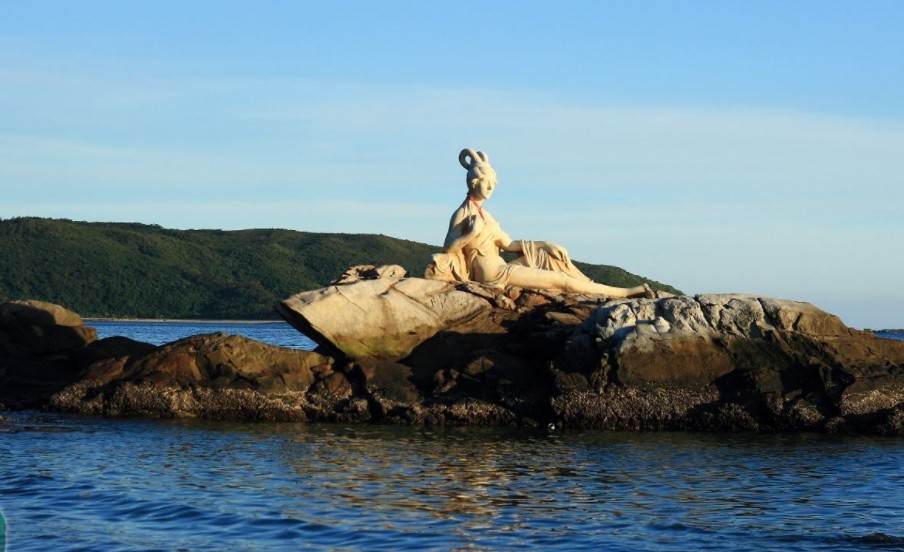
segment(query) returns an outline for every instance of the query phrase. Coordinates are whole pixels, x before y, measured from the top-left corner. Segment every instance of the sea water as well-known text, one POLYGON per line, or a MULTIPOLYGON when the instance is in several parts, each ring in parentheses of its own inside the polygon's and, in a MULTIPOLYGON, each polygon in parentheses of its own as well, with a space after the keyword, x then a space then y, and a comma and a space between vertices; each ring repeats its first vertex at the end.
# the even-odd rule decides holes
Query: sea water
POLYGON ((160 345, 193 335, 220 332, 244 336, 278 346, 310 350, 316 347, 315 343, 286 322, 245 322, 219 321, 140 321, 94 320, 86 322, 86 325, 96 328, 99 339, 115 336, 124 336, 139 341, 160 345))
MULTIPOLYGON (((123 420, 7 412, 0 424, 0 539, 11 550, 467 550, 561 549, 566 550, 846 550, 904 549, 904 439, 861 436, 590 432, 586 431, 544 432, 509 429, 208 422, 200 420, 123 420)), ((208 333, 221 330, 205 323, 189 333, 208 333)))

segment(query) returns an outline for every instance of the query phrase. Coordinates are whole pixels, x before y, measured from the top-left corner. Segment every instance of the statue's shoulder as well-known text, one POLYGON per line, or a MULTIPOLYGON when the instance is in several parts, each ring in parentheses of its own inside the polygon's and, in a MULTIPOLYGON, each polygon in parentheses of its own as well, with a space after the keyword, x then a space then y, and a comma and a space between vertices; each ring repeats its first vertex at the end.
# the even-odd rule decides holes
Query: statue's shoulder
POLYGON ((468 201, 461 204, 452 215, 450 223, 450 226, 454 226, 471 215, 470 209, 471 207, 468 201))

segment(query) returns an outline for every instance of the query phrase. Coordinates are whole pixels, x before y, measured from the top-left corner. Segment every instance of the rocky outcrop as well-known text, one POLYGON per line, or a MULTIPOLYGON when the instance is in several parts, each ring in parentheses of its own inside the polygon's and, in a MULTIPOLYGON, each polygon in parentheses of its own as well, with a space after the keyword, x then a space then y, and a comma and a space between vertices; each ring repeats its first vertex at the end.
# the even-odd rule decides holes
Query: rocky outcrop
POLYGON ((904 390, 904 343, 876 338, 870 333, 849 329, 836 317, 806 303, 745 295, 701 295, 654 300, 615 301, 598 308, 570 338, 556 369, 573 379, 589 385, 566 389, 554 399, 553 411, 566 423, 588 427, 617 429, 800 430, 847 430, 902 434, 904 390))
POLYGON ((92 328, 85 327, 82 318, 76 313, 54 304, 38 301, 10 301, 0 304, 0 405, 9 408, 33 408, 44 404, 53 393, 76 380, 78 374, 76 357, 97 340, 96 331, 92 328))
POLYGON ((281 302, 277 307, 280 314, 301 331, 334 353, 339 352, 349 358, 379 357, 394 360, 407 357, 416 346, 441 331, 476 318, 489 310, 490 306, 478 296, 454 289, 445 282, 415 278, 390 277, 361 280, 297 294, 281 302))
POLYGON ((316 353, 272 346, 239 336, 216 334, 194 336, 159 347, 122 337, 97 340, 95 329, 86 326, 79 315, 60 306, 34 301, 17 301, 0 305, 0 407, 9 409, 38 408, 112 416, 193 417, 253 420, 306 420, 307 393, 321 377, 328 379, 333 359, 316 353))
POLYGON ((468 400, 495 405, 508 414, 498 417, 524 424, 542 423, 600 429, 661 430, 860 431, 895 434, 904 433, 904 344, 848 328, 838 318, 807 303, 747 295, 703 295, 608 301, 605 297, 557 295, 511 288, 498 290, 471 283, 459 284, 393 277, 377 285, 357 282, 293 296, 279 307, 284 316, 338 357, 379 366, 370 371, 383 376, 373 386, 378 389, 392 379, 394 388, 407 387, 408 396, 419 395, 406 410, 397 405, 394 416, 413 422, 442 418, 423 411, 468 400), (353 337, 360 334, 378 340, 399 334, 397 325, 383 326, 384 315, 370 317, 371 312, 419 312, 427 301, 437 305, 468 304, 470 316, 444 316, 439 308, 432 322, 406 334, 404 348, 391 355, 369 355, 353 337), (327 297, 355 297, 353 308, 327 297), (320 300, 332 308, 318 311, 320 300), (348 316, 330 316, 334 308, 348 316), (316 312, 316 324, 309 320, 310 312, 316 312), (390 310, 385 303, 398 301, 390 310), (421 290, 420 294, 398 290, 421 290))
POLYGON ((138 355, 113 356, 94 361, 81 371, 78 382, 55 394, 49 402, 54 410, 116 416, 201 417, 219 419, 251 419, 306 420, 304 410, 300 406, 317 373, 329 372, 333 359, 316 353, 272 346, 240 336, 217 333, 188 337, 138 355))
MULTIPOLYGON (((363 266, 329 288, 298 294, 282 302, 277 310, 320 345, 315 352, 278 348, 238 336, 215 334, 194 336, 158 348, 121 338, 92 341, 89 329, 75 331, 86 338, 62 348, 45 346, 46 330, 26 332, 21 323, 1 337, 7 372, 12 365, 21 384, 23 368, 53 359, 56 383, 35 396, 49 409, 117 416, 192 416, 221 419, 501 425, 632 430, 768 431, 844 431, 904 435, 904 342, 884 339, 846 327, 838 318, 806 303, 746 295, 699 295, 626 300, 562 294, 405 278, 396 270, 371 270, 363 266)), ((0 379, 0 394, 8 404, 7 375, 0 379)), ((54 327, 63 318, 47 315, 37 317, 54 327)))
POLYGON ((97 339, 96 330, 85 327, 81 316, 76 313, 57 305, 40 301, 24 300, 22 301, 11 301, 0 304, 0 354, 7 356, 36 356, 63 353, 72 349, 81 347, 97 339))

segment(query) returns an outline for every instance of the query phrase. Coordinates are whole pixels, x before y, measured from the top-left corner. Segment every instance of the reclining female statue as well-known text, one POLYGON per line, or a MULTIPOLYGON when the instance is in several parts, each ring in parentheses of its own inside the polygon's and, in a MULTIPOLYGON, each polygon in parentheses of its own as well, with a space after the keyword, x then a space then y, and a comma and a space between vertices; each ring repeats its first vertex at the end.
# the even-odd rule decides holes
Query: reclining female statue
POLYGON ((500 288, 508 285, 534 289, 558 290, 577 293, 598 294, 622 298, 626 297, 653 296, 653 292, 646 284, 630 288, 613 287, 593 282, 573 265, 565 249, 553 243, 522 240, 513 241, 503 230, 483 205, 496 187, 496 174, 485 153, 468 149, 460 151, 459 160, 467 172, 468 195, 452 216, 444 244, 445 252, 434 255, 426 270, 425 278, 455 281, 474 281, 500 288), (517 259, 506 263, 499 251, 521 254, 517 259))

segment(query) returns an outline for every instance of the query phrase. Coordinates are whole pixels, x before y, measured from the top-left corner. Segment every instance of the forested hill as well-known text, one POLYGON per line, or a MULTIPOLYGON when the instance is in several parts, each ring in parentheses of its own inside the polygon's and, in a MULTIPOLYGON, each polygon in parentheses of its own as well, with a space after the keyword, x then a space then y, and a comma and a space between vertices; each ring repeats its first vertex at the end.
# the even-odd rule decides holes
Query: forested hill
MULTIPOLYGON (((0 302, 13 299, 36 299, 60 304, 87 317, 262 319, 275 317, 273 303, 300 291, 324 287, 350 266, 360 264, 400 264, 412 275, 421 275, 426 261, 439 247, 380 235, 311 233, 277 229, 261 229, 234 231, 208 230, 172 230, 153 225, 130 223, 89 223, 55 219, 17 218, 0 221, 0 302)), ((631 286, 647 280, 656 289, 675 290, 615 267, 575 263, 593 279, 610 285, 631 286)))

